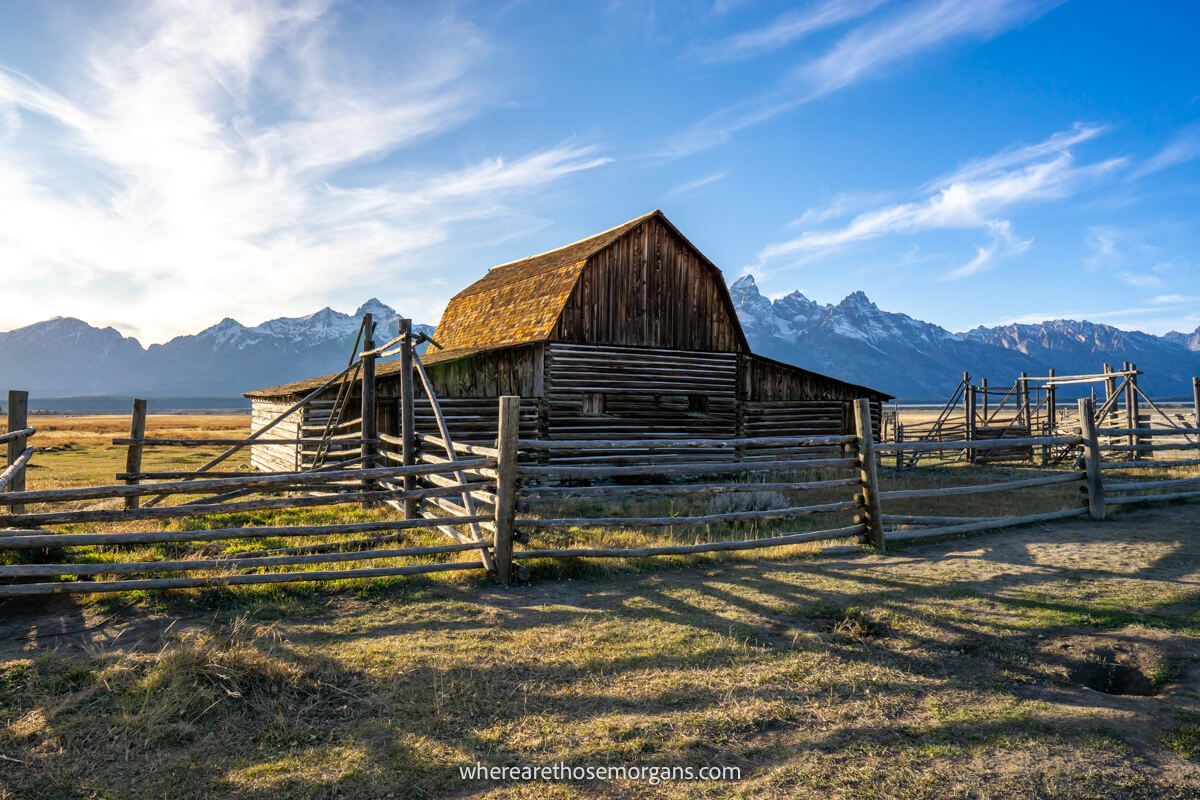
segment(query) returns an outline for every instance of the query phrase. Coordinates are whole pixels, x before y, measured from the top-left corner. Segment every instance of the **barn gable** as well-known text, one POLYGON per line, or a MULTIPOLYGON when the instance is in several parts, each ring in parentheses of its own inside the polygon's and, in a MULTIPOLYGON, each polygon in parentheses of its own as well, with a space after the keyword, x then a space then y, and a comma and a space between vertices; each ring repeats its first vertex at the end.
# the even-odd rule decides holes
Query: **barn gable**
POLYGON ((453 358, 459 353, 532 342, 553 340, 743 352, 749 351, 721 272, 674 227, 658 209, 599 234, 555 250, 492 268, 485 276, 451 299, 434 336, 444 349, 438 360, 453 358))
POLYGON ((556 341, 723 352, 750 352, 722 273, 670 223, 659 210, 624 225, 624 233, 588 258, 559 316, 551 338, 556 341))

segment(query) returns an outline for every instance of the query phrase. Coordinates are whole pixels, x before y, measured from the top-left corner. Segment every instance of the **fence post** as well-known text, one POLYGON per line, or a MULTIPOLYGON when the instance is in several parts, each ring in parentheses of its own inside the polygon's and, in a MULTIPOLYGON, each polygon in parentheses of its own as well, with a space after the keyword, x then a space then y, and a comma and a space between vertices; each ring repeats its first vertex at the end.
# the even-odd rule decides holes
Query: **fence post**
MULTIPOLYGON (((415 429, 415 401, 413 353, 413 341, 411 333, 411 320, 403 317, 399 322, 399 333, 401 337, 400 370, 400 387, 401 391, 400 406, 400 434, 402 442, 402 464, 407 467, 416 463, 417 443, 415 429)), ((418 501, 414 498, 405 498, 404 503, 404 515, 406 519, 417 518, 418 501)), ((402 482, 404 490, 408 492, 415 490, 417 481, 414 476, 404 476, 402 482)))
MULTIPOLYGON (((375 442, 377 438, 375 355, 362 355, 361 360, 361 383, 360 454, 363 459, 362 468, 369 469, 375 466, 375 442)), ((374 337, 374 323, 372 314, 365 313, 363 323, 364 331, 363 352, 367 353, 375 348, 374 337)), ((374 481, 364 480, 362 486, 363 491, 372 491, 374 481)), ((373 504, 369 501, 363 501, 363 507, 368 508, 373 504)))
MULTIPOLYGON (((964 393, 964 428, 965 438, 969 441, 976 439, 976 422, 977 402, 976 387, 970 383, 970 377, 968 373, 964 373, 965 388, 964 393)), ((974 449, 968 448, 966 452, 966 459, 968 463, 974 463, 976 459, 976 453, 974 449)))
MULTIPOLYGON (((130 438, 134 440, 145 439, 146 424, 147 400, 135 397, 132 402, 132 407, 130 429, 130 438)), ((132 443, 128 446, 125 470, 127 474, 141 473, 142 461, 143 445, 132 443)), ((125 509, 137 509, 140 504, 140 497, 136 496, 125 497, 125 509)), ((135 485, 139 483, 139 478, 128 478, 125 482, 129 485, 135 485)))
POLYGON ((1192 378, 1193 390, 1193 419, 1194 427, 1200 428, 1200 375, 1192 378))
MULTIPOLYGON (((1040 436, 1053 436, 1057 424, 1056 411, 1056 398, 1055 371, 1053 367, 1048 369, 1048 380, 1045 387, 1046 395, 1046 406, 1045 419, 1040 436)), ((1041 450, 1041 463, 1043 467, 1049 464, 1051 453, 1050 445, 1043 444, 1041 450)))
POLYGON ((1125 397, 1126 409, 1126 427, 1131 431, 1128 437, 1128 443, 1131 447, 1131 460, 1141 460, 1141 455, 1138 435, 1132 431, 1138 427, 1138 418, 1136 386, 1136 377, 1133 373, 1134 365, 1127 361, 1123 363, 1126 371, 1125 397))
POLYGON ((864 514, 866 519, 868 540, 880 554, 886 550, 883 528, 879 494, 878 473, 874 450, 874 440, 869 399, 862 398, 855 400, 855 420, 861 488, 864 501, 864 514))
POLYGON ((503 396, 499 398, 497 449, 498 453, 493 552, 496 571, 496 579, 502 586, 511 583, 514 517, 516 500, 516 481, 520 411, 520 396, 503 396))
MULTIPOLYGON (((8 415, 7 419, 8 431, 14 431, 26 428, 28 421, 28 392, 21 390, 10 390, 8 394, 8 415)), ((9 441, 7 452, 7 465, 12 465, 24 452, 27 447, 27 437, 21 436, 9 441)), ((15 474, 7 487, 7 491, 13 492, 24 491, 26 487, 26 471, 23 467, 15 474)), ((25 512, 25 504, 11 504, 9 513, 20 514, 25 512)))
POLYGON ((1086 473, 1089 516, 1093 519, 1104 519, 1106 515, 1101 464, 1101 456, 1092 401, 1086 398, 1082 398, 1077 401, 1082 433, 1086 473))

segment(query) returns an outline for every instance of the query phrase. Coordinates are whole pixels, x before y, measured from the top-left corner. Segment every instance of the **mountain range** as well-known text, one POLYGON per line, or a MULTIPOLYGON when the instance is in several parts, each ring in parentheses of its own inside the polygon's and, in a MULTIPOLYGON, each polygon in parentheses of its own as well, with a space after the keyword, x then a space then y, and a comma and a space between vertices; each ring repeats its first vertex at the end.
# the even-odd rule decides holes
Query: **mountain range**
POLYGON ((1135 363, 1145 374, 1139 378, 1139 387, 1161 397, 1190 397, 1192 376, 1200 374, 1200 328, 1190 334, 1174 332, 1158 336, 1085 321, 1065 320, 977 328, 959 334, 901 313, 883 311, 862 292, 854 292, 837 304, 820 305, 796 291, 773 301, 762 295, 752 277, 746 275, 729 287, 740 319, 754 351, 813 370, 883 389, 905 400, 944 400, 966 371, 976 379, 986 376, 993 385, 1009 385, 1018 374, 1045 375, 1052 367, 1059 375, 1099 373, 1106 362, 1118 366, 1127 360, 1135 363))
MULTIPOLYGON (((375 343, 380 344, 397 335, 399 314, 373 297, 349 315, 327 307, 307 316, 276 318, 251 328, 229 318, 199 332, 145 347, 111 327, 97 328, 75 318, 56 318, 0 334, 0 372, 7 387, 28 389, 34 398, 116 395, 156 397, 235 397, 250 389, 335 371, 344 367, 365 313, 371 313, 376 324, 375 343)), ((431 326, 414 325, 414 331, 434 332, 431 326)))
MULTIPOLYGON (((729 289, 754 352, 824 373, 872 386, 912 401, 945 399, 964 372, 1005 385, 1021 372, 1038 375, 1053 367, 1061 374, 1099 372, 1103 363, 1135 362, 1145 373, 1140 384, 1156 396, 1191 396, 1191 376, 1200 374, 1200 331, 1154 336, 1085 321, 1063 320, 978 328, 959 334, 903 314, 881 310, 861 292, 854 292, 837 304, 820 305, 797 291, 772 301, 762 294, 751 276, 736 280, 729 289)), ((202 331, 146 347, 110 327, 100 329, 75 318, 56 318, 0 334, 0 372, 7 387, 27 389, 36 398, 93 396, 200 397, 235 397, 245 390, 335 371, 344 365, 364 314, 370 312, 376 321, 378 344, 397 335, 398 312, 373 298, 348 315, 326 307, 308 316, 279 318, 250 327, 228 318, 202 331)), ((431 325, 414 325, 414 329, 433 333, 431 325)))

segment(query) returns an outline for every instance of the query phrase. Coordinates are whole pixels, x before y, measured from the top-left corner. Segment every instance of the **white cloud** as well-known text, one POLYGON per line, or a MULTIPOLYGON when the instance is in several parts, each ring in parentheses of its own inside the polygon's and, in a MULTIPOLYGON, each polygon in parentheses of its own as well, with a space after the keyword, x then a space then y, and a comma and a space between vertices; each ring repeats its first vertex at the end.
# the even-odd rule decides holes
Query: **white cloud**
POLYGON ((678 197, 695 191, 724 179, 730 173, 725 169, 720 169, 691 180, 680 183, 670 189, 666 192, 666 196, 672 198, 678 197))
POLYGON ((882 4, 886 0, 826 0, 804 8, 787 11, 762 27, 741 32, 725 38, 701 49, 704 59, 711 62, 730 61, 753 57, 782 48, 817 32, 866 15, 882 4))
POLYGON ((1089 253, 1084 262, 1087 269, 1095 269, 1106 264, 1119 260, 1118 243, 1120 236, 1115 229, 1103 227, 1093 227, 1088 230, 1084 243, 1089 253))
POLYGON ((1151 273, 1139 273, 1124 271, 1114 274, 1118 279, 1129 285, 1141 288, 1156 288, 1165 286, 1164 281, 1158 276, 1151 273))
POLYGON ((841 218, 856 212, 882 203, 886 197, 881 193, 853 192, 842 192, 835 195, 831 201, 825 205, 807 209, 796 219, 789 223, 789 227, 802 227, 830 221, 841 218))
POLYGON ((821 95, 840 89, 892 63, 951 41, 965 39, 988 39, 1039 15, 1053 4, 1036 0, 976 0, 966 3, 955 0, 938 0, 908 7, 905 12, 851 32, 823 57, 800 68, 798 74, 811 84, 815 93, 821 95))
MULTIPOLYGON (((725 142, 736 132, 761 123, 865 79, 882 74, 888 66, 956 41, 989 39, 1038 17, 1060 0, 927 0, 899 5, 896 12, 872 16, 844 36, 821 56, 793 67, 773 87, 714 112, 682 132, 670 142, 662 155, 669 157, 687 156, 725 142)), ((783 23, 775 33, 770 26, 739 45, 726 41, 727 53, 753 53, 787 39, 788 26, 783 23)), ((829 8, 841 8, 845 14, 859 10, 858 17, 870 11, 869 4, 833 4, 829 8)), ((812 32, 802 24, 795 25, 796 37, 812 32)), ((815 21, 822 18, 819 13, 809 10, 815 21)))
POLYGON ((1144 177, 1196 159, 1200 157, 1200 124, 1193 124, 1178 131, 1166 145, 1131 174, 1131 178, 1136 179, 1144 177))
POLYGON ((946 277, 952 279, 967 277, 982 271, 987 267, 999 248, 999 242, 994 242, 988 246, 977 246, 977 251, 975 256, 965 264, 951 271, 946 277))
POLYGON ((390 39, 386 67, 358 52, 324 2, 162 2, 132 5, 130 14, 106 20, 80 49, 84 54, 74 76, 53 89, 18 73, 0 68, 0 118, 8 132, 0 141, 0 271, 27 317, 0 319, 3 328, 63 313, 137 332, 151 340, 198 329, 227 314, 256 320, 275 313, 305 311, 340 288, 388 283, 410 298, 412 312, 437 301, 418 288, 435 280, 412 263, 422 249, 447 240, 458 225, 492 219, 497 230, 513 224, 507 198, 608 162, 595 149, 568 141, 513 158, 501 157, 440 169, 428 164, 401 171, 390 157, 459 125, 487 108, 486 39, 474 27, 442 12, 423 21, 410 15, 390 39), (355 166, 376 162, 368 178, 355 166))
MULTIPOLYGON (((1032 243, 1014 235, 1010 221, 1000 216, 1022 204, 1067 196, 1122 165, 1121 158, 1079 165, 1072 149, 1102 132, 1101 128, 1080 125, 1035 144, 1011 148, 990 157, 971 162, 919 189, 914 199, 863 211, 839 227, 805 230, 798 237, 766 246, 758 255, 759 267, 778 260, 827 255, 848 245, 891 235, 908 235, 935 230, 979 230, 988 234, 988 244, 978 246, 974 258, 946 275, 950 278, 968 277, 986 268, 997 254, 1023 252, 1032 243)), ((805 215, 813 221, 841 216, 839 209, 827 216, 811 209, 805 215)))

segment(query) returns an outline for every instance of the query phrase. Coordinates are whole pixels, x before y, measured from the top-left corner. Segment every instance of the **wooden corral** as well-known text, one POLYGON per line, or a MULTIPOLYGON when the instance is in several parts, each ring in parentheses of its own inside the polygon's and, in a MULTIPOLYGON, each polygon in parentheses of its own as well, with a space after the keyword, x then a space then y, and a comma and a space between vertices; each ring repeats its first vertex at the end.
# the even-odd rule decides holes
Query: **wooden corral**
MULTIPOLYGON (((854 399, 870 399, 877 426, 884 393, 752 354, 720 271, 658 211, 562 248, 494 268, 451 300, 433 337, 443 349, 430 349, 421 358, 456 441, 495 442, 497 396, 516 395, 521 398, 521 437, 545 439, 603 439, 757 436, 767 434, 801 436, 852 433, 854 399)), ((398 416, 400 364, 391 361, 376 367, 380 432, 394 435, 398 416)), ((328 376, 247 392, 256 410, 281 407, 326 381, 328 376)), ((436 434, 432 408, 418 385, 414 408, 418 433, 436 434)), ((306 410, 300 431, 318 437, 325 425, 318 409, 306 410)), ((263 457, 262 464, 286 462, 286 453, 263 457)), ((296 463, 308 464, 302 452, 296 463)))

